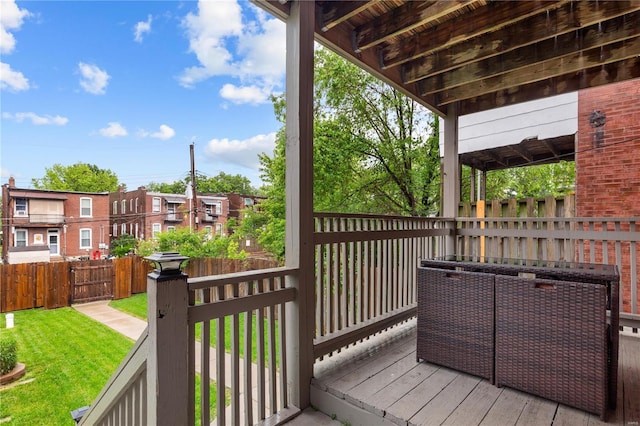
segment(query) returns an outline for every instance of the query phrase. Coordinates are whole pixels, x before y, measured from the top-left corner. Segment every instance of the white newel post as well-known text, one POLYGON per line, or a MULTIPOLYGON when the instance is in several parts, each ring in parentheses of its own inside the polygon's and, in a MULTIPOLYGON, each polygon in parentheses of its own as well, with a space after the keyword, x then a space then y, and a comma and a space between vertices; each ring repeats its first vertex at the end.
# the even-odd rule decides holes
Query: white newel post
POLYGON ((189 403, 188 354, 188 320, 187 316, 188 292, 187 276, 180 271, 180 263, 187 259, 175 253, 157 253, 147 258, 157 264, 157 269, 148 275, 147 281, 149 350, 147 360, 147 413, 149 425, 164 425, 171 426, 188 424, 189 403))

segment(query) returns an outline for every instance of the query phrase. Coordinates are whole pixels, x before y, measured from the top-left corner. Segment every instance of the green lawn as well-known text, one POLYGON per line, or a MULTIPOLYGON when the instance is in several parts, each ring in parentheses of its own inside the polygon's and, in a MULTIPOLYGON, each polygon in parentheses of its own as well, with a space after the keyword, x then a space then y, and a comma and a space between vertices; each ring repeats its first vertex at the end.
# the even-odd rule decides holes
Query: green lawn
MULTIPOLYGON (((5 315, 0 315, 0 333, 11 333, 18 341, 18 361, 27 364, 27 374, 20 382, 33 381, 0 391, 0 424, 4 419, 11 418, 7 425, 74 425, 69 411, 91 404, 135 342, 99 323, 94 321, 70 308, 52 310, 34 309, 14 312, 15 325, 14 329, 5 329, 5 315)), ((215 389, 212 387, 212 416, 215 416, 215 389)))
MULTIPOLYGON (((110 301, 110 306, 128 313, 142 319, 147 320, 147 293, 137 294, 125 299, 116 300, 110 301)), ((231 348, 231 317, 225 317, 225 348, 226 352, 230 352, 231 348)), ((239 325, 238 329, 240 342, 239 343, 241 356, 244 353, 244 342, 243 335, 245 327, 245 314, 239 315, 239 325)), ((255 317, 254 319, 252 333, 252 360, 257 360, 256 336, 255 317)), ((210 339, 210 345, 215 347, 216 325, 215 321, 211 323, 210 339)), ((201 328, 199 323, 196 328, 196 337, 199 341, 201 337, 201 328)), ((267 322, 265 317, 265 340, 267 337, 267 331, 266 326, 267 322)), ((279 362, 279 352, 276 355, 277 362, 279 362)), ((276 320, 276 334, 278 331, 278 324, 276 320)), ((269 356, 266 352, 266 343, 265 346, 265 356, 269 356)))

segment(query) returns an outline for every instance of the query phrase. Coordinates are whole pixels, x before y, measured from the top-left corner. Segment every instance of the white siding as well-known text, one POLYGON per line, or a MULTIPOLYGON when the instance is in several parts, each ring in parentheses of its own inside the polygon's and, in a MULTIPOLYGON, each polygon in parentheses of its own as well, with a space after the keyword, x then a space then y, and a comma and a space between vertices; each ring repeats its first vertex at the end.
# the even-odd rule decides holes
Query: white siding
MULTIPOLYGON (((459 154, 503 146, 517 144, 524 140, 533 138, 544 139, 573 134, 577 133, 578 92, 574 92, 539 100, 527 102, 459 117, 459 154)), ((442 156, 444 136, 444 126, 441 118, 440 125, 440 151, 442 156)))

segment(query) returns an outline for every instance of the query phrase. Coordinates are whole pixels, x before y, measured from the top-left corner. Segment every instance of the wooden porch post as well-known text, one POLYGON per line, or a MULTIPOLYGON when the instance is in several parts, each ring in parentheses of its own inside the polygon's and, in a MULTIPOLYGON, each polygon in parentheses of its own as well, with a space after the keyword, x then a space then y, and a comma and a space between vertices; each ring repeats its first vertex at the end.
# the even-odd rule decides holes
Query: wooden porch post
POLYGON ((181 273, 174 275, 161 275, 154 271, 148 275, 147 284, 148 312, 148 336, 149 350, 147 358, 147 425, 189 425, 188 416, 189 395, 188 376, 188 329, 187 312, 188 294, 187 275, 181 273))
POLYGON ((315 2, 296 1, 291 4, 291 12, 286 23, 287 30, 286 47, 286 182, 286 266, 299 268, 299 277, 287 276, 287 287, 297 288, 297 297, 295 301, 286 305, 288 321, 286 325, 288 376, 291 403, 301 409, 310 405, 310 387, 314 364, 313 343, 315 320, 314 289, 313 198, 313 120, 314 44, 315 2))
MULTIPOLYGON (((460 182, 458 148, 458 113, 456 104, 450 104, 447 115, 444 119, 444 147, 443 170, 443 198, 442 203, 443 207, 442 216, 446 218, 455 218, 458 214, 458 208, 460 200, 460 182)), ((447 238, 445 250, 446 255, 455 254, 455 236, 447 238)))

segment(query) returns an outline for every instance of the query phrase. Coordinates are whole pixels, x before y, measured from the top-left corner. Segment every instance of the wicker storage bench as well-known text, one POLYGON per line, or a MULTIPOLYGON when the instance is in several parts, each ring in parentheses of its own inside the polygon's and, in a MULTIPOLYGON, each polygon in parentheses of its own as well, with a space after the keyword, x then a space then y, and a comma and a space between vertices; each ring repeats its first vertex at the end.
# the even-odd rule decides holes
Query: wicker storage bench
MULTIPOLYGON (((496 316, 493 328, 495 335, 495 383, 516 388, 599 414, 604 418, 607 402, 609 407, 616 408, 617 390, 619 307, 618 295, 619 275, 617 266, 567 262, 553 262, 505 259, 485 259, 484 263, 453 256, 453 257, 422 260, 418 273, 418 354, 421 346, 420 316, 423 310, 420 305, 429 303, 430 294, 426 288, 422 289, 424 278, 438 279, 434 276, 420 278, 420 269, 437 269, 442 273, 459 274, 470 273, 480 274, 486 286, 489 275, 493 277, 495 299, 492 309, 496 316), (573 367, 565 365, 554 374, 542 380, 552 379, 555 383, 543 386, 566 386, 568 382, 575 387, 572 391, 556 393, 537 389, 541 384, 535 381, 539 371, 534 368, 522 371, 523 376, 516 380, 510 376, 518 372, 504 370, 509 367, 503 359, 518 341, 506 341, 509 333, 516 335, 513 329, 506 329, 508 323, 515 320, 520 321, 521 326, 528 324, 520 338, 526 340, 527 346, 519 355, 524 357, 525 351, 546 351, 549 358, 553 351, 565 351, 543 361, 545 365, 574 363, 573 367), (521 302, 527 302, 534 312, 505 310, 505 297, 514 297, 521 302), (591 365, 585 358, 573 363, 575 356, 569 356, 572 350, 578 350, 585 345, 592 346, 591 350, 579 352, 591 358, 591 365), (589 299, 590 316, 586 321, 573 312, 581 312, 585 299, 589 299), (584 398, 591 402, 586 403, 577 394, 591 388, 584 398), (573 346, 569 348, 559 346, 559 339, 573 346), (575 336, 581 336, 582 340, 570 343, 575 336), (579 385, 586 380, 600 385, 585 384, 579 385), (608 326, 606 310, 611 311, 608 326), (553 335, 542 330, 555 330, 553 335), (561 321, 572 320, 569 326, 561 321), (564 400, 554 395, 564 394, 564 400), (604 353, 604 367, 600 364, 604 353), (565 299, 565 294, 571 294, 570 299, 565 299), (561 331, 566 334, 557 337, 561 331)), ((538 358, 518 361, 525 364, 541 362, 538 358)), ((461 368, 457 368, 484 377, 489 377, 461 368)))
POLYGON ((474 272, 459 272, 428 268, 419 268, 417 273, 418 285, 417 291, 418 303, 417 358, 482 377, 494 383, 494 275, 474 272))
POLYGON ((608 348, 606 302, 606 287, 598 284, 588 284, 565 281, 523 278, 495 275, 496 304, 496 385, 511 387, 599 415, 604 420, 606 416, 608 387, 608 348))

